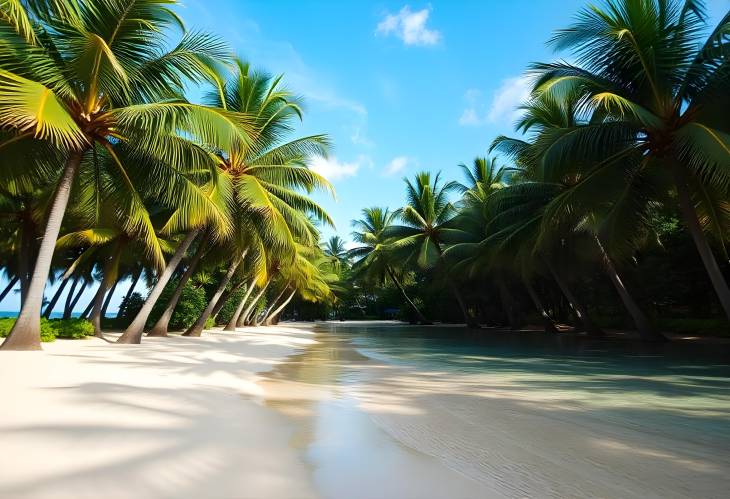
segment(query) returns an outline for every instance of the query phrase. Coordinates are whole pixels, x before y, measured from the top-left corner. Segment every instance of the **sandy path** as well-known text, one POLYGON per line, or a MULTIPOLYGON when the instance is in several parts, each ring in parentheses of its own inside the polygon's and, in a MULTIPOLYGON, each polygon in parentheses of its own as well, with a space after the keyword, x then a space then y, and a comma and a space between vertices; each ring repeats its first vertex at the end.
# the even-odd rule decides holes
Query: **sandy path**
POLYGON ((212 334, 199 338, 145 338, 141 346, 110 345, 99 340, 61 341, 44 345, 44 352, 1 352, 0 357, 0 438, 3 461, 0 471, 0 497, 7 498, 262 498, 315 498, 309 471, 288 443, 293 430, 288 419, 260 404, 261 390, 255 383, 258 372, 267 370, 297 348, 312 341, 306 331, 279 327, 256 333, 212 334))

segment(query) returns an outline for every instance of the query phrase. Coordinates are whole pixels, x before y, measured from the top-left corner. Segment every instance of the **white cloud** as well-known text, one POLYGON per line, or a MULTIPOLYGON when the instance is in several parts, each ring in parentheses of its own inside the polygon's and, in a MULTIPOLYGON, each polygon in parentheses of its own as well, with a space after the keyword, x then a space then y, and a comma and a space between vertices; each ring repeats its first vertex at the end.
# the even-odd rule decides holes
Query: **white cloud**
POLYGON ((418 11, 412 11, 407 4, 396 14, 387 14, 376 27, 376 34, 381 34, 386 36, 393 34, 399 38, 407 45, 417 45, 426 46, 438 44, 442 37, 440 32, 436 30, 430 29, 426 26, 431 10, 430 6, 418 11))
POLYGON ((522 76, 505 79, 495 93, 486 116, 487 120, 491 123, 496 123, 506 121, 513 122, 519 117, 520 111, 516 108, 529 99, 532 83, 530 78, 522 76))
POLYGON ((362 130, 363 127, 359 125, 352 126, 352 132, 350 136, 350 139, 353 144, 369 148, 374 147, 374 143, 372 139, 368 136, 366 132, 362 130))
POLYGON ((404 156, 397 156, 390 161, 385 167, 383 171, 384 175, 389 176, 395 175, 405 169, 410 161, 408 157, 404 156))
POLYGON ((323 176, 332 182, 356 175, 361 167, 365 165, 370 166, 372 163, 368 157, 361 155, 355 161, 349 162, 340 162, 336 157, 332 156, 328 158, 318 156, 312 159, 309 165, 310 169, 323 176))
POLYGON ((529 99, 532 83, 529 77, 521 76, 504 79, 499 88, 494 92, 490 105, 486 106, 480 90, 470 89, 465 92, 464 99, 467 104, 458 121, 461 126, 479 126, 487 124, 505 124, 510 125, 519 118, 521 113, 518 107, 529 99))

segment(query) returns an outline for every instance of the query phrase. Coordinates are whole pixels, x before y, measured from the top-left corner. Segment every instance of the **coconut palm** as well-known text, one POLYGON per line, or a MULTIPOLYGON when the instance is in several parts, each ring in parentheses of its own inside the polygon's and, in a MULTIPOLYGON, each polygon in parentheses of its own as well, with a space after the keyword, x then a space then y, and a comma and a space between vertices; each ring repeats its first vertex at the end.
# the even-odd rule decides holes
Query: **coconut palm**
POLYGON ((386 274, 401 293, 420 321, 425 324, 430 323, 406 292, 397 274, 397 268, 391 255, 387 249, 386 231, 391 227, 398 216, 398 212, 391 212, 387 208, 371 207, 362 210, 362 218, 351 222, 354 229, 352 233, 353 241, 359 245, 348 251, 348 258, 354 260, 353 269, 355 275, 361 276, 368 280, 380 283, 384 282, 386 274))
MULTIPOLYGON (((178 179, 170 170, 199 170, 201 165, 190 159, 198 156, 182 134, 205 138, 208 143, 218 143, 224 148, 235 137, 244 137, 247 118, 238 114, 191 104, 179 98, 187 81, 206 78, 218 61, 226 61, 228 51, 220 40, 204 33, 184 33, 175 47, 167 49, 167 34, 184 27, 167 0, 140 0, 132 3, 122 0, 86 1, 79 0, 54 2, 3 2, 0 23, 3 50, 0 56, 0 126, 5 130, 0 138, 3 156, 17 158, 40 142, 58 152, 38 162, 23 162, 26 177, 31 173, 55 179, 55 190, 49 206, 27 299, 11 332, 1 348, 10 349, 40 349, 40 309, 55 245, 72 188, 81 169, 103 153, 108 155, 117 168, 115 188, 127 199, 126 224, 150 243, 155 242, 154 230, 132 179, 134 170, 149 168, 145 163, 155 163, 157 177, 147 186, 155 186, 162 192, 178 179)), ((164 264, 161 249, 155 250, 158 267, 164 264)), ((3 171, 7 183, 14 171, 3 171)))
POLYGON ((730 43, 730 13, 707 35, 704 28, 706 19, 703 2, 696 0, 609 0, 603 8, 592 7, 581 11, 574 25, 555 33, 550 43, 558 50, 570 49, 576 63, 559 62, 532 66, 538 78, 535 92, 561 95, 578 91, 581 110, 594 116, 591 122, 563 132, 547 153, 551 158, 559 157, 565 160, 592 158, 592 163, 583 162, 583 177, 600 176, 608 169, 624 169, 625 158, 637 158, 637 168, 646 176, 665 177, 672 185, 681 216, 696 246, 726 316, 730 319, 730 289, 721 272, 708 240, 708 233, 725 255, 724 244, 730 233, 730 218, 726 203, 730 192, 730 81, 727 54, 730 43))
MULTIPOLYGON (((441 263, 444 250, 451 238, 458 237, 458 232, 451 222, 457 214, 456 208, 449 199, 449 193, 459 190, 460 186, 453 182, 442 185, 439 172, 432 178, 430 172, 421 172, 416 174, 413 182, 405 178, 407 203, 398 213, 402 225, 391 225, 385 232, 385 236, 391 240, 390 246, 394 252, 404 257, 410 262, 415 262, 419 269, 429 270, 441 263)), ((467 309, 461 293, 451 278, 445 277, 446 282, 457 301, 467 326, 476 326, 474 319, 467 309)))

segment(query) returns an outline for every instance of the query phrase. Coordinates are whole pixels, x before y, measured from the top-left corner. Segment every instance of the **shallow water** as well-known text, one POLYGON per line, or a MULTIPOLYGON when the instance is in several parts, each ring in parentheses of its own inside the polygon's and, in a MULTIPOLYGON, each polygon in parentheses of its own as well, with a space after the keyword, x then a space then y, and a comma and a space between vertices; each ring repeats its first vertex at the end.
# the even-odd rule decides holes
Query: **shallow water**
POLYGON ((576 497, 594 496, 613 497, 713 497, 727 485, 730 457, 730 353, 727 345, 698 345, 690 342, 661 345, 616 341, 596 341, 567 336, 558 338, 539 333, 516 333, 452 328, 397 326, 390 324, 321 324, 314 343, 266 375, 263 385, 271 396, 266 403, 296 420, 297 431, 291 441, 311 468, 314 481, 324 497, 512 497, 529 496, 576 497))

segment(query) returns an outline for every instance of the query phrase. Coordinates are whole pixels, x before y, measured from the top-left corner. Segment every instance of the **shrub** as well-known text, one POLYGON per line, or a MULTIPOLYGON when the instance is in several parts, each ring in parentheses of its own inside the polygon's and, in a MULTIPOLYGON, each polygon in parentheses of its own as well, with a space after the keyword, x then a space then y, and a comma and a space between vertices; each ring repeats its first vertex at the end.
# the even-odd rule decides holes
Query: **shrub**
POLYGON ((134 292, 119 310, 115 322, 114 327, 123 328, 127 327, 140 311, 145 301, 141 294, 137 292, 134 292))
POLYGON ((54 333, 57 338, 78 339, 94 335, 94 328, 91 322, 87 320, 78 318, 74 318, 72 319, 52 319, 49 322, 54 333))
POLYGON ((213 318, 209 316, 205 323, 204 328, 205 329, 210 329, 214 327, 215 326, 215 322, 213 318))
MULTIPOLYGON (((55 341, 56 337, 53 329, 50 323, 47 319, 41 318, 41 342, 50 342, 55 341)), ((7 337, 16 321, 16 318, 2 318, 0 321, 0 337, 7 337)))
POLYGON ((226 302, 219 312, 215 320, 216 324, 227 324, 234 314, 235 310, 246 293, 245 287, 235 291, 235 292, 231 294, 226 302))

